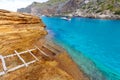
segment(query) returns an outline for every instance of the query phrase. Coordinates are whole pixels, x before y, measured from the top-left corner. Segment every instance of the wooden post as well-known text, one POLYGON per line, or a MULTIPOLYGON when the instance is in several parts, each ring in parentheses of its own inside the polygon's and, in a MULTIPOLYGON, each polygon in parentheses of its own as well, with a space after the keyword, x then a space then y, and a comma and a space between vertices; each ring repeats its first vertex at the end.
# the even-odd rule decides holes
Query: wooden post
POLYGON ((2 64, 4 71, 7 71, 7 69, 5 61, 3 56, 1 54, 0 56, 2 63, 2 64))

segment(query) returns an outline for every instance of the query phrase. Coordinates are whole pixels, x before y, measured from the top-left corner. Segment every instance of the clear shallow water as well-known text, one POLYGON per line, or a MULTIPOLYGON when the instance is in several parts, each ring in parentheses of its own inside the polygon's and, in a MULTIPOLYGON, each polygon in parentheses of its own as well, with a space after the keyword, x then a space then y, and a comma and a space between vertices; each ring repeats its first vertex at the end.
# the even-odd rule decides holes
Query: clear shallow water
POLYGON ((68 51, 70 55, 74 60, 86 74, 90 76, 91 80, 120 80, 120 20, 102 20, 98 19, 80 18, 72 18, 72 20, 70 21, 68 21, 60 19, 60 17, 50 17, 52 18, 46 17, 42 17, 43 22, 45 23, 49 32, 49 33, 53 35, 53 40, 54 40, 68 51))

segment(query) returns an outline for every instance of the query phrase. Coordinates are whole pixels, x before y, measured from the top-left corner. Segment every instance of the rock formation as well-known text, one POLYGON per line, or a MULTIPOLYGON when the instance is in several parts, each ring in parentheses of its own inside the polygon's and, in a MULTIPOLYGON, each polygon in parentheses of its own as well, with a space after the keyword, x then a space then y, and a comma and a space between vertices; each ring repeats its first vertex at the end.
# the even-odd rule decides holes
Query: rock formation
POLYGON ((0 10, 0 54, 5 55, 10 54, 14 52, 14 50, 18 50, 18 51, 27 49, 28 48, 32 47, 36 44, 34 43, 39 40, 39 39, 43 37, 48 33, 45 30, 45 26, 42 22, 38 17, 27 14, 23 14, 19 13, 11 12, 4 10, 0 10))
POLYGON ((18 12, 24 12, 33 14, 38 15, 57 15, 68 16, 69 14, 75 16, 89 17, 94 18, 100 18, 115 19, 120 19, 120 1, 118 0, 49 0, 48 2, 42 3, 35 2, 28 6, 28 7, 20 9, 18 9, 18 12), (54 4, 52 3, 55 2, 54 4))
POLYGON ((50 0, 44 3, 33 2, 33 3, 25 8, 18 9, 17 11, 19 12, 30 13, 36 15, 54 15, 58 13, 59 13, 59 11, 65 3, 67 3, 68 0, 50 0))

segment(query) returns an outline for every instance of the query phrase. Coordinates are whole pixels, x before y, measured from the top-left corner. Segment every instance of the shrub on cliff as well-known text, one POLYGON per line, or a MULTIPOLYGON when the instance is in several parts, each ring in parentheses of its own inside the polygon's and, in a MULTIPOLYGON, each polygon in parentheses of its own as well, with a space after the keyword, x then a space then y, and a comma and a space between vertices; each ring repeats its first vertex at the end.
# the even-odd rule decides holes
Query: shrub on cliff
POLYGON ((114 14, 116 15, 120 15, 120 10, 116 10, 114 14))

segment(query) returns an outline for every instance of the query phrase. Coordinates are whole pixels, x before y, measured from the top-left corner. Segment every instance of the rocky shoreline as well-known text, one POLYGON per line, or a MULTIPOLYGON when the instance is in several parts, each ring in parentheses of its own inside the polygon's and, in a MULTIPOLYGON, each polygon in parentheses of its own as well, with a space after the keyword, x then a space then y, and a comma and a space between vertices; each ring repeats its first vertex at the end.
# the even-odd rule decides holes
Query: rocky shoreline
POLYGON ((107 11, 103 13, 88 13, 84 11, 79 11, 78 9, 78 11, 67 14, 62 14, 48 15, 45 16, 59 16, 72 17, 81 17, 88 18, 101 19, 108 19, 113 20, 111 19, 116 20, 120 20, 120 15, 115 15, 111 12, 107 11))
POLYGON ((101 13, 86 13, 88 12, 77 10, 79 11, 74 12, 71 14, 69 14, 69 15, 81 17, 92 18, 105 19, 112 19, 119 20, 120 19, 120 15, 116 15, 111 12, 106 10, 105 12, 101 13))
MULTIPOLYGON (((110 12, 106 13, 89 13, 82 11, 75 11, 77 12, 73 12, 68 14, 56 14, 52 15, 54 14, 48 14, 44 16, 52 17, 56 16, 61 17, 70 17, 68 18, 77 17, 89 18, 98 19, 103 19, 116 20, 120 20, 120 15, 114 15, 114 14, 110 12)), ((39 15, 38 14, 38 16, 39 16, 39 15)), ((42 15, 41 14, 41 16, 42 16, 42 15)))

